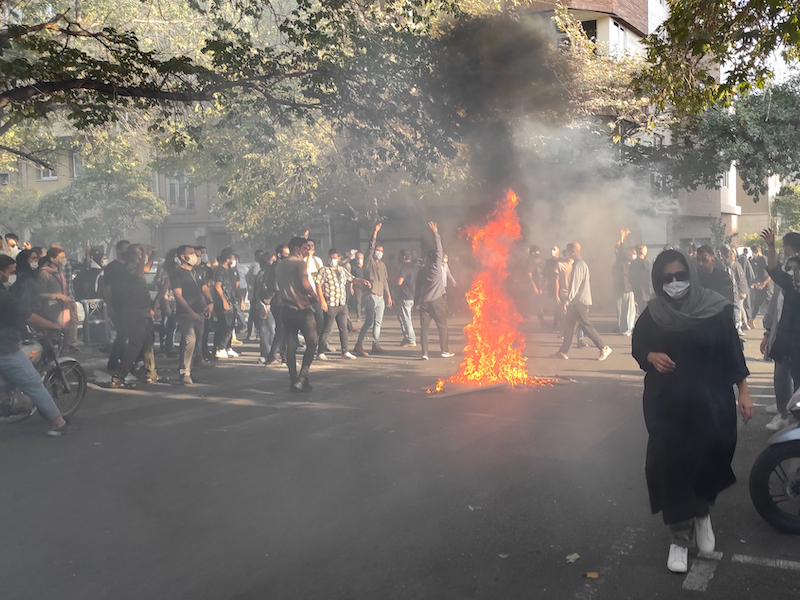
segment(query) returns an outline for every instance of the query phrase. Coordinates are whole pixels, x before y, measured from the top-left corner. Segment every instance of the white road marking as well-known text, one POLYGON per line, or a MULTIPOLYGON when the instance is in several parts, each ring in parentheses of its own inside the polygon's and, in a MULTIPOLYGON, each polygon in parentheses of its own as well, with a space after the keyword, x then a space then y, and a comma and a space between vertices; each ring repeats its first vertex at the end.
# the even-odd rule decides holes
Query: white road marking
POLYGON ((732 557, 733 562, 763 566, 788 570, 800 571, 800 562, 778 559, 770 559, 737 554, 732 557))
POLYGON ((682 585, 683 589, 694 591, 706 591, 708 585, 719 562, 714 561, 702 560, 698 559, 693 562, 690 570, 682 585))

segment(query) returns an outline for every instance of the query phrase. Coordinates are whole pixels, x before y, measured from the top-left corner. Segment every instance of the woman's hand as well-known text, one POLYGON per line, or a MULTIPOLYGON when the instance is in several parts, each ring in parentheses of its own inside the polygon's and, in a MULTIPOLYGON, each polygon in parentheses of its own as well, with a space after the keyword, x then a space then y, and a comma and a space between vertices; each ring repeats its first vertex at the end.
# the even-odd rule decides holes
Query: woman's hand
POLYGON ((668 355, 663 353, 652 352, 647 355, 647 359, 656 369, 660 373, 664 374, 673 372, 677 365, 672 361, 668 355))
POLYGON ((768 338, 768 333, 765 333, 760 344, 760 352, 763 357, 764 353, 765 355, 768 338))

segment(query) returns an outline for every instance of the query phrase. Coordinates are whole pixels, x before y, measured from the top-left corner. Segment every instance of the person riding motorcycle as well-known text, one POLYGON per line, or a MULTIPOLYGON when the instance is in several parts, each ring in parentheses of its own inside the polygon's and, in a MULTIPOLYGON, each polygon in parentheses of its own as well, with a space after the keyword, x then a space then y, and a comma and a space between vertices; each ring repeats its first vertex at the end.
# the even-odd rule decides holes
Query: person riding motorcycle
POLYGON ((0 289, 0 373, 12 384, 18 387, 29 396, 34 405, 52 425, 46 435, 59 436, 75 431, 75 427, 64 418, 43 383, 40 375, 28 357, 20 348, 20 330, 24 324, 28 323, 40 329, 61 330, 61 326, 38 315, 25 308, 12 294, 4 289, 0 289))

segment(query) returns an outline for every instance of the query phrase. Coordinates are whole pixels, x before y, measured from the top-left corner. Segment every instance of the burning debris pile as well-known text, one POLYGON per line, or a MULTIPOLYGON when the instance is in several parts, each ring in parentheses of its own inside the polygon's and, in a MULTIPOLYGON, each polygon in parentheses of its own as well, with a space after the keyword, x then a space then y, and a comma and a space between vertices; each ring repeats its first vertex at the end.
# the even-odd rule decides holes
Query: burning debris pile
MULTIPOLYGON (((506 198, 497 207, 484 228, 471 227, 466 230, 466 235, 471 239, 473 254, 482 264, 482 270, 475 275, 471 289, 467 294, 467 299, 472 315, 472 322, 466 326, 467 343, 464 358, 457 372, 448 382, 482 386, 502 384, 516 385, 551 385, 551 380, 529 376, 527 368, 527 358, 523 356, 526 340, 518 328, 523 319, 507 292, 505 280, 508 276, 508 260, 512 245, 522 237, 516 207, 519 200, 513 191, 509 191, 506 198)), ((446 381, 440 379, 431 393, 443 392, 446 381)))

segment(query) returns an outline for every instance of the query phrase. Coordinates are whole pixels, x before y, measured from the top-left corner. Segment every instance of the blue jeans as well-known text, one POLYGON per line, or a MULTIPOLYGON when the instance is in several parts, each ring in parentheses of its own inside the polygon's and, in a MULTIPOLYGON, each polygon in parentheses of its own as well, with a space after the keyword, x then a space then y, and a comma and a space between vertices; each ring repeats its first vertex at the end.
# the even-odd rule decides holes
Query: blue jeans
POLYGON ((276 330, 276 322, 272 310, 267 311, 267 316, 262 318, 259 313, 256 320, 258 327, 259 334, 260 356, 269 359, 270 351, 274 338, 276 330))
POLYGON ((34 405, 46 419, 52 422, 56 421, 61 414, 50 394, 45 387, 39 374, 29 359, 22 350, 7 354, 0 354, 0 373, 11 383, 18 387, 31 398, 34 405))
POLYGON ((398 319, 404 338, 413 343, 416 343, 416 337, 412 321, 412 311, 414 303, 414 300, 400 300, 400 310, 398 313, 398 319))
POLYGON ((383 296, 378 296, 374 294, 369 294, 365 300, 366 308, 364 325, 361 329, 358 338, 357 345, 362 346, 369 329, 373 329, 373 345, 379 345, 380 341, 380 332, 385 309, 385 301, 383 296))

